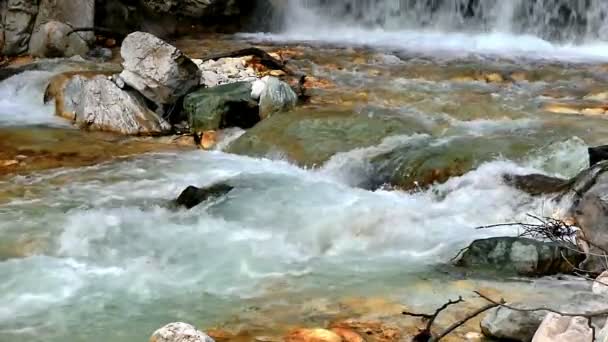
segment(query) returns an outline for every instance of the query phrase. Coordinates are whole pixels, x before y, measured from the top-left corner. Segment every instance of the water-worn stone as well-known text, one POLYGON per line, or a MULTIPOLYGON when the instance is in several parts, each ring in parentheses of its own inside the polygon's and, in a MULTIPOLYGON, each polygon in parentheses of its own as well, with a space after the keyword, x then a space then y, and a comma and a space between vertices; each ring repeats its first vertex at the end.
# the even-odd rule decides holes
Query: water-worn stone
POLYGON ((27 51, 32 29, 34 24, 34 20, 38 11, 38 0, 8 0, 5 14, 4 15, 4 39, 3 54, 9 56, 22 54, 27 51))
MULTIPOLYGON (((530 312, 513 310, 505 307, 498 307, 488 311, 481 323, 482 332, 488 337, 496 339, 501 339, 513 341, 530 342, 546 316, 550 312, 546 311, 534 311, 530 312)), ((547 303, 530 300, 523 302, 508 303, 509 305, 519 308, 525 308, 548 307, 559 311, 576 313, 576 312, 599 311, 608 309, 608 305, 605 301, 605 297, 586 292, 582 292, 571 295, 558 296, 551 299, 551 302, 547 303)), ((594 324, 605 321, 606 317, 598 316, 594 324)))
POLYGON ((596 294, 601 295, 608 296, 608 271, 605 271, 597 277, 595 281, 592 286, 592 292, 596 294))
POLYGON ((514 272, 521 275, 530 275, 537 276, 571 272, 573 269, 572 265, 576 265, 585 258, 579 253, 574 251, 576 247, 567 248, 557 243, 536 241, 531 239, 514 237, 499 237, 474 241, 467 249, 457 264, 464 267, 474 267, 487 268, 504 272, 514 272))
MULTIPOLYGON (((57 21, 65 23, 71 27, 78 28, 89 28, 95 26, 95 0, 39 0, 39 8, 34 27, 35 32, 43 25, 51 21, 57 21)), ((79 32, 74 34, 89 43, 92 43, 95 37, 93 32, 79 32)))
POLYGON ((171 323, 159 329, 153 333, 148 342, 214 342, 213 339, 204 333, 198 330, 193 326, 189 324, 180 322, 174 322, 176 323, 171 323))
POLYGON ((231 127, 250 128, 261 120, 258 113, 258 105, 255 101, 251 99, 251 83, 247 82, 238 82, 210 88, 203 88, 187 95, 184 99, 184 109, 187 115, 191 130, 198 132, 201 131, 214 130, 231 127))
POLYGON ((566 317, 553 313, 549 313, 544 319, 534 336, 532 342, 593 342, 593 330, 589 327, 587 318, 581 317, 566 317))
POLYGON ((197 66, 178 49, 162 40, 148 33, 140 32, 134 32, 127 36, 123 42, 121 49, 124 71, 119 75, 126 83, 138 91, 150 100, 160 105, 173 103, 199 85, 201 74, 197 66))
POLYGON ((183 207, 190 209, 196 206, 210 198, 222 196, 233 190, 232 186, 225 184, 217 184, 207 187, 203 188, 199 188, 194 186, 190 186, 185 189, 178 197, 174 202, 175 205, 183 207))
POLYGON ((266 77, 262 80, 266 83, 264 88, 260 95, 259 105, 260 107, 260 117, 264 119, 276 113, 287 111, 295 107, 297 103, 298 97, 288 84, 275 77, 266 77))
POLYGON ((77 55, 83 56, 89 51, 89 47, 86 41, 78 34, 69 34, 73 29, 69 26, 59 21, 50 21, 38 27, 31 37, 29 47, 29 52, 32 56, 52 58, 53 57, 69 57, 77 55))
POLYGON ((145 106, 144 102, 137 93, 124 91, 106 77, 100 76, 84 83, 81 99, 76 112, 75 123, 84 128, 103 131, 115 132, 130 135, 153 135, 167 133, 172 128, 169 124, 145 106))
POLYGON ((235 141, 229 147, 229 152, 257 157, 264 157, 270 154, 279 154, 303 166, 317 166, 325 162, 337 153, 379 144, 387 136, 425 132, 425 128, 415 120, 391 118, 374 118, 349 112, 322 111, 318 110, 310 111, 304 109, 293 111, 279 115, 274 115, 260 122, 235 141))
POLYGON ((286 336, 284 339, 285 342, 343 342, 342 338, 336 333, 330 330, 322 329, 297 329, 286 336))

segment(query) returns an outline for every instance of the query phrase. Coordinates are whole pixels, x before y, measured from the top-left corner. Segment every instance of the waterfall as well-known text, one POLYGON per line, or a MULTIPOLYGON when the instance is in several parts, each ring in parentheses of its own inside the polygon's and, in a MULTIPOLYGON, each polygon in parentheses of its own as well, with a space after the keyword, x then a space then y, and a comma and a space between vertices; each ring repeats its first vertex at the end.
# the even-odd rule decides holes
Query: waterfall
POLYGON ((601 40, 608 40, 608 1, 602 0, 289 0, 288 8, 285 15, 285 29, 294 31, 310 25, 328 27, 344 25, 389 31, 406 30, 426 30, 442 32, 484 33, 499 33, 536 36, 546 40, 557 42, 577 43, 601 40))

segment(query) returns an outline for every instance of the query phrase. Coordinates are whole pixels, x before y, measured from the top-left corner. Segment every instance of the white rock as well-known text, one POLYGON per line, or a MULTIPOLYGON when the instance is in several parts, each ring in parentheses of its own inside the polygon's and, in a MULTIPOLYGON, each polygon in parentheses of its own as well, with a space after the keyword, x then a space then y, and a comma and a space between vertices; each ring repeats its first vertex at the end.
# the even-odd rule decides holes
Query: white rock
POLYGON ((76 111, 75 122, 82 127, 95 130, 115 132, 130 135, 151 135, 164 133, 170 130, 171 126, 156 114, 146 107, 143 101, 137 93, 124 91, 119 88, 115 83, 102 76, 97 77, 86 82, 83 88, 81 98, 76 111))
POLYGON ((593 331, 588 325, 588 319, 583 317, 566 317, 553 313, 548 313, 534 336, 532 342, 593 342, 593 331))
POLYGON ((263 119, 268 117, 276 113, 290 110, 291 109, 296 106, 298 98, 297 94, 293 91, 289 85, 275 77, 269 77, 266 81, 266 86, 260 97, 259 103, 260 111, 260 117, 263 119))
POLYGON ((126 83, 157 104, 166 104, 173 103, 199 85, 201 77, 201 73, 197 65, 184 55, 180 50, 151 34, 142 32, 135 32, 128 35, 123 42, 121 49, 124 69, 120 76, 126 83))
POLYGON ((593 293, 601 295, 608 296, 608 271, 605 271, 597 277, 595 282, 593 284, 592 289, 593 293))
POLYGON ((253 82, 252 89, 251 97, 255 100, 259 100, 267 85, 268 76, 265 77, 257 80, 253 82))
POLYGON ((213 339, 204 333, 198 330, 193 326, 189 324, 180 322, 171 323, 159 329, 153 333, 148 342, 214 342, 213 339))

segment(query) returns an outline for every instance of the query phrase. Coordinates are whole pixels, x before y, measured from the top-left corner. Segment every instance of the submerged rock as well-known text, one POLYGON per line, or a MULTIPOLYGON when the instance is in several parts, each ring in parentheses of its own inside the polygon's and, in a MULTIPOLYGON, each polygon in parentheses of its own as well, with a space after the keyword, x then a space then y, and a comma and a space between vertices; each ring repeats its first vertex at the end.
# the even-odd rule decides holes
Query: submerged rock
POLYGON ((274 114, 290 110, 296 106, 298 99, 297 95, 288 84, 275 77, 266 77, 261 81, 266 82, 260 94, 259 106, 260 112, 260 117, 263 119, 267 118, 274 114))
MULTIPOLYGON (((533 338, 549 311, 518 311, 503 307, 499 307, 490 310, 481 322, 481 327, 484 334, 488 337, 503 340, 527 342, 531 342, 533 338)), ((551 303, 537 303, 523 302, 507 303, 512 306, 519 308, 527 308, 548 307, 559 311, 573 313, 604 310, 608 309, 608 304, 605 303, 605 297, 592 294, 593 293, 577 293, 577 294, 566 296, 559 296, 552 298, 551 303)), ((606 316, 599 317, 592 323, 597 324, 606 320, 606 316)))
POLYGON ((395 118, 379 118, 354 114, 350 112, 340 112, 316 110, 312 111, 300 111, 296 110, 280 115, 275 115, 262 121, 249 130, 230 145, 228 151, 233 153, 258 157, 265 157, 272 154, 279 154, 303 166, 317 166, 325 162, 337 153, 375 145, 379 143, 388 136, 425 132, 425 128, 414 120, 395 118))
POLYGON ((529 175, 505 175, 504 179, 507 184, 532 195, 536 195, 558 193, 567 189, 570 184, 570 180, 563 179, 555 177, 552 177, 540 174, 533 174, 529 175))
POLYGON ((198 330, 193 326, 189 324, 180 322, 171 323, 159 329, 153 333, 148 342, 214 342, 213 339, 204 333, 198 330))
POLYGON ((142 32, 134 32, 127 36, 123 42, 121 49, 124 70, 120 75, 124 82, 138 91, 150 100, 159 105, 169 104, 173 103, 199 85, 201 74, 196 64, 183 54, 180 50, 151 34, 142 32))
POLYGON ((217 184, 212 186, 204 188, 199 188, 194 186, 190 186, 185 189, 173 203, 178 206, 184 207, 188 209, 194 208, 196 206, 210 198, 222 196, 228 193, 234 189, 232 186, 225 184, 217 184))
POLYGON ((322 329, 298 329, 288 334, 284 339, 285 342, 343 342, 342 337, 335 332, 330 330, 322 329))
POLYGON ((39 57, 69 57, 77 55, 84 56, 89 51, 89 47, 86 41, 78 34, 69 34, 73 29, 66 24, 56 21, 50 21, 40 26, 32 35, 29 44, 29 52, 32 56, 39 57))
POLYGON ((201 131, 214 130, 232 127, 249 128, 255 125, 260 119, 258 112, 258 105, 251 97, 251 83, 247 82, 238 82, 210 88, 204 88, 189 94, 184 99, 184 109, 187 115, 191 130, 196 132, 201 131))
POLYGON ((92 80, 85 82, 74 120, 75 123, 84 128, 96 130, 114 132, 129 135, 153 135, 166 133, 171 130, 171 126, 155 113, 148 109, 139 94, 131 91, 124 91, 106 77, 98 76, 92 80))
POLYGON ((543 242, 525 238, 509 237, 499 237, 473 241, 456 265, 467 267, 477 267, 516 273, 521 275, 534 276, 548 275, 560 273, 568 273, 574 270, 572 265, 578 265, 585 257, 577 251, 575 245, 569 248, 553 242, 543 242))
POLYGON ((566 317, 553 313, 549 313, 544 319, 534 336, 532 342, 593 342, 593 331, 589 326, 587 318, 581 317, 566 317))

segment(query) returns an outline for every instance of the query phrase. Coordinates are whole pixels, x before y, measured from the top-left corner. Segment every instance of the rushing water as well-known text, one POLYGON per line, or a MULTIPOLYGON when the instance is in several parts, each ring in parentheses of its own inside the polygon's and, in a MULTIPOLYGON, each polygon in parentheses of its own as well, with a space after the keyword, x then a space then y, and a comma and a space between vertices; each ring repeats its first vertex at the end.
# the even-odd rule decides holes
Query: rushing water
MULTIPOLYGON (((582 96, 607 87, 608 74, 597 61, 608 61, 608 46, 601 43, 600 31, 581 47, 552 41, 535 31, 498 30, 500 19, 473 32, 448 33, 405 25, 394 31, 389 19, 399 23, 411 16, 410 7, 388 12, 391 1, 352 1, 344 23, 330 29, 324 17, 305 18, 321 8, 345 10, 333 2, 293 2, 289 14, 299 18, 281 34, 248 36, 286 43, 308 41, 296 65, 310 74, 333 81, 336 88, 316 91, 306 110, 328 109, 345 110, 371 118, 386 116, 406 118, 428 129, 425 133, 384 137, 379 144, 340 152, 316 168, 300 168, 279 153, 258 159, 219 152, 154 153, 88 167, 59 169, 0 179, 0 242, 0 341, 142 341, 156 328, 169 321, 182 320, 206 327, 254 315, 245 324, 268 326, 282 315, 264 312, 264 305, 295 306, 320 297, 333 302, 349 296, 385 296, 409 304, 433 304, 452 294, 447 287, 437 283, 431 293, 418 290, 420 282, 450 281, 453 277, 436 271, 437 265, 446 264, 455 252, 475 238, 516 232, 513 228, 495 231, 475 230, 478 225, 525 219, 526 212, 550 216, 558 208, 543 198, 533 198, 503 184, 502 174, 539 172, 569 177, 585 166, 587 144, 607 143, 608 123, 604 118, 551 114, 541 108, 547 100, 582 102, 582 96), (366 191, 356 186, 379 170, 369 165, 371 158, 388 153, 396 154, 389 161, 408 162, 407 157, 473 159, 463 175, 418 191, 366 191), (190 211, 169 209, 166 202, 190 184, 202 186, 225 180, 236 188, 225 197, 210 201, 190 211), (496 84, 453 79, 487 71, 508 74, 518 70, 527 74, 527 81, 496 84), (478 152, 485 144, 499 153, 478 152), (356 11, 371 9, 364 21, 356 11), (390 13, 386 21, 367 20, 390 13), (520 60, 504 59, 515 55, 525 57, 520 60), (470 56, 472 52, 492 55, 470 56)), ((40 103, 47 73, 28 72, 0 83, 0 126, 57 125, 51 108, 40 103)), ((426 25, 443 23, 451 2, 445 0, 426 25)), ((497 13, 498 0, 483 8, 485 23, 497 13)), ((307 314, 297 314, 290 324, 308 321, 307 314)), ((400 2, 419 6, 420 1, 400 2)))

